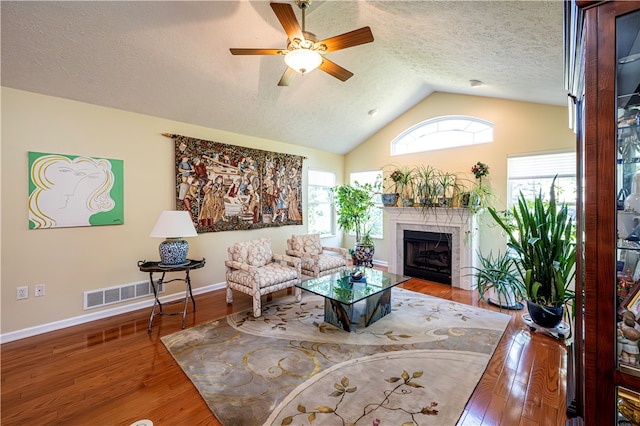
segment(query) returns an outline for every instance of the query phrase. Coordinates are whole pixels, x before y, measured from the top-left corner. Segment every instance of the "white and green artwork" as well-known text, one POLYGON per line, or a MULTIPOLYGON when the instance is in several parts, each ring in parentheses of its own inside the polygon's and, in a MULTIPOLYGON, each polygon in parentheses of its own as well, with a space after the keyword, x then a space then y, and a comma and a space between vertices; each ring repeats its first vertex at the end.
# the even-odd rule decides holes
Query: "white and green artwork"
POLYGON ((29 229, 39 229, 107 225, 118 225, 124 223, 123 195, 123 161, 119 160, 68 155, 33 152, 29 152, 29 229))

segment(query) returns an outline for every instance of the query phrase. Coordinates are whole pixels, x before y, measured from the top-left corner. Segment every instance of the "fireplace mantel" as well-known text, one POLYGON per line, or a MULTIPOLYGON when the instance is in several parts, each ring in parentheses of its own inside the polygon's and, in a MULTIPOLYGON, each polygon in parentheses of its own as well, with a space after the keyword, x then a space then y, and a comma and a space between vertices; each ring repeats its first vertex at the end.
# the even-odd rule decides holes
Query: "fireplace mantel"
POLYGON ((425 209, 418 207, 384 207, 387 218, 388 240, 389 244, 388 249, 389 256, 388 263, 388 269, 390 273, 402 274, 404 250, 403 245, 403 238, 404 230, 445 233, 451 234, 452 256, 452 287, 470 290, 474 288, 474 282, 471 274, 474 270, 470 268, 478 266, 477 254, 478 246, 476 219, 475 215, 470 214, 469 210, 464 208, 431 208, 425 209))

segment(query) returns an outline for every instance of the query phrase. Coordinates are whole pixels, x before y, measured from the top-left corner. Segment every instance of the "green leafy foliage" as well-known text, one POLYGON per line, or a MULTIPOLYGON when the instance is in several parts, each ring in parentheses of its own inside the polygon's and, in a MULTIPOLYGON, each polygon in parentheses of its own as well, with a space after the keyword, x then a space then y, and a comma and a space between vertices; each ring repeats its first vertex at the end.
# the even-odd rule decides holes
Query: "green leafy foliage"
POLYGON ((481 298, 486 301, 486 294, 491 290, 495 291, 500 305, 507 306, 508 295, 512 293, 517 302, 523 300, 526 296, 526 290, 517 270, 514 259, 510 256, 499 252, 495 257, 491 251, 486 257, 478 252, 479 267, 473 267, 474 272, 472 274, 476 279, 477 288, 481 298))
POLYGON ((333 188, 334 196, 334 200, 336 205, 338 218, 337 222, 340 228, 345 232, 355 232, 356 236, 356 241, 360 242, 363 237, 368 234, 366 231, 366 226, 371 217, 371 210, 375 205, 373 198, 376 192, 372 184, 358 184, 357 182, 353 185, 347 184, 333 188))
POLYGON ((545 306, 562 306, 574 298, 575 294, 569 287, 575 276, 576 249, 574 239, 573 222, 566 205, 557 203, 554 189, 555 177, 551 185, 549 203, 545 202, 541 192, 530 205, 521 192, 517 203, 506 217, 490 207, 489 212, 498 225, 508 234, 508 246, 514 254, 514 262, 520 275, 521 281, 525 286, 527 298, 534 303, 545 306))

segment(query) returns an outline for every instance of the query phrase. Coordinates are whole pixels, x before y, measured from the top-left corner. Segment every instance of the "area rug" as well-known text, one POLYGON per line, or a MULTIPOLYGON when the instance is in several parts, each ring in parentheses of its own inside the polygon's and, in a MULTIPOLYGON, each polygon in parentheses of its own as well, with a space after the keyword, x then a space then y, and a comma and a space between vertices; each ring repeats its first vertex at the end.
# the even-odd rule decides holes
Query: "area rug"
POLYGON ((296 303, 292 296, 274 300, 271 304, 263 307, 263 316, 255 319, 249 310, 163 337, 162 341, 197 389, 219 421, 226 426, 239 425, 455 425, 483 373, 510 319, 507 315, 449 301, 394 287, 392 295, 392 312, 370 326, 349 333, 323 322, 323 297, 304 292, 302 302, 296 303))

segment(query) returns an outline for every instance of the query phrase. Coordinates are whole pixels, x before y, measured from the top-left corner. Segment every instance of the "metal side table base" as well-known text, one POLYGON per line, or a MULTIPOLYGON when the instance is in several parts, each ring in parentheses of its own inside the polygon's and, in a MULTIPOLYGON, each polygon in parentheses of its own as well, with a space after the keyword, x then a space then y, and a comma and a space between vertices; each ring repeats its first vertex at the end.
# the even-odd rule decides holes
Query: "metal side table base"
MULTIPOLYGON (((155 316, 162 315, 172 316, 182 314, 182 328, 184 329, 186 325, 186 316, 189 299, 191 299, 194 313, 196 310, 196 303, 192 291, 190 277, 190 270, 202 268, 205 264, 205 258, 198 260, 187 259, 186 263, 182 265, 166 267, 160 266, 160 262, 155 262, 139 261, 138 266, 141 271, 149 273, 149 281, 154 293, 154 304, 150 316, 148 330, 149 334, 152 329, 153 320, 155 316), (183 281, 186 285, 183 310, 178 312, 169 313, 165 313, 163 309, 163 304, 159 299, 159 291, 163 285, 175 281, 183 281), (176 278, 166 281, 164 276, 168 272, 185 272, 185 278, 176 278), (153 281, 153 273, 162 273, 161 277, 158 281, 158 285, 153 281)), ((178 300, 164 303, 164 305, 178 304, 183 300, 178 300)))

